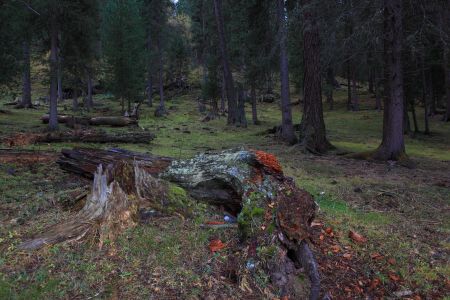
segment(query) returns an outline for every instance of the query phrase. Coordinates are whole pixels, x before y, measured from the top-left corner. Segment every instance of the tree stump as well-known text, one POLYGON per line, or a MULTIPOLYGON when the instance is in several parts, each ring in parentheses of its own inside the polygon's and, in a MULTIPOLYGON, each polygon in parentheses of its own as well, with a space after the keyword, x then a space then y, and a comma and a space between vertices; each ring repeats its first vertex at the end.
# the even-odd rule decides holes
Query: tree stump
POLYGON ((284 176, 282 169, 275 156, 261 151, 231 150, 213 154, 201 154, 189 160, 176 160, 168 158, 142 154, 117 149, 109 150, 76 149, 63 151, 63 156, 58 162, 63 169, 89 177, 94 176, 92 191, 89 195, 84 208, 68 221, 48 229, 46 233, 22 244, 23 249, 35 249, 48 244, 81 239, 91 233, 98 232, 100 247, 106 239, 113 242, 124 229, 139 224, 139 211, 149 208, 167 212, 184 212, 189 205, 188 198, 181 201, 171 194, 172 186, 185 189, 193 199, 224 207, 231 214, 237 215, 238 231, 242 245, 255 245, 266 254, 263 259, 255 252, 236 259, 240 266, 238 276, 251 277, 251 273, 246 266, 249 260, 253 261, 270 276, 273 285, 280 295, 300 297, 295 288, 294 265, 299 263, 303 265, 311 280, 311 288, 310 299, 317 299, 320 291, 320 283, 316 264, 307 242, 311 223, 314 217, 316 205, 310 194, 296 186, 292 179, 284 176))

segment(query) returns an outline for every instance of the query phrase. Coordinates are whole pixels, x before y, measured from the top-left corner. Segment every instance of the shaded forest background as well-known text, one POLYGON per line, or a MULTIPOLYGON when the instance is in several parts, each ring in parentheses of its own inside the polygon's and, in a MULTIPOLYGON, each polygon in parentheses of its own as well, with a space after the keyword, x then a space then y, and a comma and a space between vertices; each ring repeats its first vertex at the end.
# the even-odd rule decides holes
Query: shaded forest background
MULTIPOLYGON (((286 175, 312 195, 320 207, 309 243, 320 265, 323 294, 338 299, 377 297, 420 299, 447 299, 450 287, 449 257, 450 121, 450 0, 428 0, 334 0, 178 0, 0 0, 0 119, 0 298, 140 298, 145 297, 222 299, 274 296, 269 277, 256 271, 250 284, 236 277, 231 248, 219 254, 211 254, 207 246, 211 240, 237 241, 232 231, 203 230, 205 222, 223 220, 223 211, 196 203, 194 218, 163 215, 149 221, 150 226, 132 228, 119 237, 114 253, 98 250, 94 244, 54 245, 32 253, 24 253, 18 246, 21 240, 67 218, 78 204, 74 199, 87 191, 90 183, 60 170, 56 164, 57 152, 66 147, 121 148, 181 159, 197 153, 243 147, 276 153, 286 175), (367 242, 358 245, 348 233, 358 231, 367 242), (27 150, 38 155, 27 161, 27 150)), ((173 193, 183 201, 190 196, 176 189, 173 193)), ((300 287, 305 285, 305 275, 298 275, 300 287)), ((263 258, 267 249, 259 247, 258 256, 263 258)))

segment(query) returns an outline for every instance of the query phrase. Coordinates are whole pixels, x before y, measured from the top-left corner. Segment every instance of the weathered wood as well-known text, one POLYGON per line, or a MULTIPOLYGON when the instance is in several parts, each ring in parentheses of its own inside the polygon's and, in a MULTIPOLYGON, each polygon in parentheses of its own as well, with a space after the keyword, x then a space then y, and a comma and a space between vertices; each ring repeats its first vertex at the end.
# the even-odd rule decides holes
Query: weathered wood
POLYGON ((4 143, 10 147, 30 145, 30 144, 43 143, 68 142, 87 143, 132 143, 137 144, 141 143, 144 144, 148 143, 154 139, 155 135, 149 132, 136 132, 118 133, 110 134, 102 131, 82 130, 70 130, 72 131, 59 132, 37 133, 19 133, 4 139, 4 143))
POLYGON ((155 135, 151 133, 147 132, 130 132, 124 133, 108 134, 104 132, 92 131, 78 131, 74 130, 69 132, 58 132, 39 135, 36 139, 37 143, 69 142, 97 143, 148 143, 154 139, 155 135))
POLYGON ((54 152, 48 152, 28 150, 4 149, 0 149, 0 163, 34 163, 43 162, 56 161, 58 157, 58 153, 54 152))
MULTIPOLYGON (((58 115, 58 123, 71 123, 83 125, 101 126, 101 125, 117 127, 123 127, 137 124, 137 119, 135 118, 116 116, 95 117, 89 118, 91 117, 81 117, 66 115, 58 115)), ((41 119, 44 124, 48 124, 49 120, 49 115, 46 114, 41 117, 41 119)))
POLYGON ((105 116, 107 117, 94 117, 90 119, 89 124, 94 126, 103 125, 118 127, 128 126, 131 125, 135 125, 137 124, 137 120, 133 118, 125 117, 105 116))
POLYGON ((80 175, 87 178, 93 178, 98 166, 102 165, 104 169, 110 164, 121 160, 129 162, 139 161, 141 167, 151 174, 158 174, 160 173, 169 166, 173 159, 167 157, 138 153, 120 149, 114 149, 106 150, 82 148, 76 148, 74 149, 64 149, 61 151, 62 155, 57 161, 57 162, 63 170, 80 175))
MULTIPOLYGON (((298 188, 292 179, 284 176, 281 166, 273 155, 259 151, 233 150, 216 153, 201 154, 189 160, 179 160, 116 149, 109 150, 76 149, 63 151, 63 156, 58 162, 63 169, 82 175, 94 178, 92 191, 88 196, 84 208, 67 221, 49 228, 41 235, 23 243, 20 247, 24 249, 34 249, 50 244, 81 239, 88 235, 98 233, 100 248, 107 239, 110 246, 114 244, 116 237, 127 228, 138 224, 143 209, 151 209, 168 213, 186 209, 192 199, 222 206, 231 214, 237 215, 238 229, 242 242, 239 247, 249 247, 254 244, 261 249, 274 249, 273 256, 265 258, 258 263, 272 280, 274 288, 281 296, 298 297, 292 270, 295 261, 302 264, 309 274, 312 284, 310 299, 317 299, 320 283, 316 263, 306 241, 309 235, 310 225, 314 217, 316 206, 310 194, 298 188), (191 198, 179 200, 171 194, 172 186, 186 190, 191 198), (290 251, 294 254, 291 258, 285 254, 290 251)), ((235 258, 242 267, 241 276, 249 276, 245 269, 249 259, 256 261, 260 259, 255 253, 235 258)))
MULTIPOLYGON (((74 123, 84 125, 88 125, 90 120, 90 118, 86 117, 80 117, 68 115, 58 115, 58 123, 62 123, 65 124, 70 123, 74 123)), ((41 119, 42 123, 47 124, 48 124, 49 120, 49 116, 50 115, 46 114, 41 117, 41 119)))

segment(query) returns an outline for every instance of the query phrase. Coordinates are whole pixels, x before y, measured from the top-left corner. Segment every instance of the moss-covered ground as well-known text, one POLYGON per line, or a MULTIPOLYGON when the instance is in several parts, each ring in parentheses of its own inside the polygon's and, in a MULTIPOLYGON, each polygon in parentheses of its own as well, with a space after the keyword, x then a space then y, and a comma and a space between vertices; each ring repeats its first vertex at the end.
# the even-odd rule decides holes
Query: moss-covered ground
MULTIPOLYGON (((277 104, 258 103, 258 111, 261 124, 238 128, 226 125, 226 116, 207 122, 201 122, 204 116, 197 111, 197 91, 171 98, 167 103, 170 114, 160 119, 153 116, 154 109, 143 105, 138 128, 102 128, 108 131, 147 130, 155 133, 157 138, 148 144, 82 145, 89 147, 117 147, 185 159, 200 152, 242 147, 264 150, 278 155, 286 174, 293 177, 299 185, 313 194, 320 207, 317 219, 317 237, 312 238, 324 273, 323 286, 338 298, 362 299, 372 285, 382 286, 386 297, 397 297, 402 290, 412 299, 441 299, 449 295, 450 283, 449 255, 450 251, 450 123, 441 122, 438 115, 431 120, 431 135, 417 134, 413 137, 406 137, 406 151, 417 167, 410 169, 392 162, 382 163, 349 159, 339 154, 343 152, 358 152, 376 149, 381 139, 382 113, 372 109, 375 100, 361 92, 361 112, 345 111, 345 91, 337 91, 335 111, 324 110, 329 139, 339 150, 325 156, 314 156, 300 152, 297 147, 284 145, 266 131, 280 123, 280 113, 277 104), (333 277, 330 268, 339 268, 339 261, 351 260, 351 268, 358 272, 348 271, 346 280, 333 277), (355 244, 347 235, 351 229, 368 238, 365 244, 355 244), (373 281, 359 283, 360 277, 369 278, 373 281)), ((207 219, 222 218, 216 211, 205 210, 205 214, 189 218, 176 215, 159 217, 148 224, 131 229, 121 236, 115 253, 99 250, 96 244, 89 241, 77 244, 51 246, 31 253, 19 251, 17 247, 21 240, 65 218, 70 212, 70 201, 88 182, 63 172, 54 162, 27 164, 10 162, 0 164, 0 299, 199 299, 224 299, 248 297, 250 293, 242 282, 235 282, 214 269, 214 262, 223 259, 220 254, 211 254, 207 248, 210 239, 219 238, 226 241, 235 237, 230 230, 218 231, 201 229, 200 225, 207 219)), ((10 113, 0 113, 0 139, 18 132, 39 132, 46 128, 38 119, 48 109, 17 110, 3 105, 10 113)), ((77 112, 81 114, 103 115, 102 109, 109 108, 108 115, 119 114, 119 103, 106 95, 96 95, 96 109, 92 112, 77 112)), ((63 148, 81 145, 66 143, 30 145, 21 148, 56 152, 63 148)), ((301 107, 293 106, 294 120, 300 123, 301 107)), ((423 110, 418 107, 419 128, 423 130, 423 110)), ((263 291, 252 291, 254 297, 261 298, 263 291)), ((60 112, 73 113, 61 104, 60 112)), ((9 101, 3 98, 0 104, 9 101)))

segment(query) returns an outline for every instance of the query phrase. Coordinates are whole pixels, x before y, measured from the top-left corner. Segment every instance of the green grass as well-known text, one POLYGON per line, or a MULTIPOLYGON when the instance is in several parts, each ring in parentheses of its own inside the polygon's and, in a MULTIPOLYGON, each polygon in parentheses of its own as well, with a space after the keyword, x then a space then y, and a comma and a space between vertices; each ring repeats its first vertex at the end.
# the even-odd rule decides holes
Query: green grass
MULTIPOLYGON (((197 94, 193 93, 172 99, 166 103, 171 112, 166 118, 153 117, 153 109, 143 104, 139 126, 157 134, 157 138, 149 144, 114 144, 106 145, 66 143, 46 145, 29 145, 23 148, 58 151, 62 148, 81 146, 107 148, 112 146, 178 158, 186 158, 203 151, 242 147, 256 148, 275 153, 279 158, 287 175, 294 177, 297 184, 313 194, 320 207, 318 218, 341 234, 341 243, 355 248, 366 271, 370 273, 379 267, 370 260, 370 253, 379 252, 396 259, 398 264, 395 268, 405 279, 406 288, 414 287, 425 295, 441 286, 434 281, 450 274, 449 266, 441 261, 431 264, 431 251, 448 251, 449 245, 444 242, 450 231, 450 219, 444 208, 449 206, 448 187, 435 185, 446 178, 446 167, 450 158, 450 123, 442 123, 436 118, 431 120, 431 136, 420 134, 413 138, 406 136, 406 151, 410 157, 421 162, 418 170, 409 170, 350 160, 337 156, 314 157, 300 153, 296 148, 282 144, 264 131, 280 123, 280 113, 276 104, 258 104, 259 119, 263 122, 258 126, 250 124, 246 129, 227 126, 225 117, 205 123, 200 122, 203 116, 196 109, 197 94), (347 236, 348 230, 355 230, 367 237, 369 241, 365 246, 354 246, 347 236), (393 192, 392 196, 380 196, 380 191, 393 192), (353 192, 356 186, 362 188, 362 193, 353 192), (429 234, 424 227, 434 231, 429 234)), ((196 212, 192 218, 170 217, 128 230, 120 237, 114 253, 99 249, 92 243, 54 246, 25 256, 15 248, 21 239, 37 232, 65 218, 70 213, 62 209, 70 200, 72 193, 84 185, 50 164, 36 164, 32 166, 0 164, 0 299, 23 299, 111 297, 120 289, 123 297, 145 298, 165 290, 165 296, 181 295, 194 298, 210 288, 205 284, 213 272, 209 263, 215 258, 209 255, 207 245, 210 238, 231 239, 226 233, 201 230, 198 225, 216 213, 202 206, 194 207, 196 212), (10 168, 15 169, 15 176, 7 173, 10 168)), ((329 139, 340 149, 352 152, 360 152, 377 149, 381 139, 382 113, 371 110, 348 112, 344 109, 345 91, 337 91, 336 111, 324 110, 329 139)), ((37 132, 45 129, 39 118, 47 109, 17 110, 8 108, 13 114, 0 114, 0 137, 5 137, 17 132, 37 132)), ((108 114, 119 115, 120 105, 107 96, 95 97, 96 104, 112 109, 108 114)), ((219 282, 225 294, 229 296, 239 292, 237 287, 219 282)), ((300 123, 301 113, 299 106, 293 107, 294 123, 300 123)), ((124 132, 138 128, 104 128, 107 132, 124 132)), ((183 200, 187 195, 173 188, 172 195, 183 200)), ((362 109, 368 109, 374 100, 362 99, 362 109)), ((423 128, 423 112, 418 108, 419 123, 423 128)), ((388 283, 389 279, 385 273, 379 271, 378 276, 388 283)), ((247 104, 247 117, 251 115, 247 104)))

